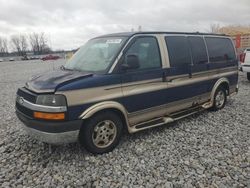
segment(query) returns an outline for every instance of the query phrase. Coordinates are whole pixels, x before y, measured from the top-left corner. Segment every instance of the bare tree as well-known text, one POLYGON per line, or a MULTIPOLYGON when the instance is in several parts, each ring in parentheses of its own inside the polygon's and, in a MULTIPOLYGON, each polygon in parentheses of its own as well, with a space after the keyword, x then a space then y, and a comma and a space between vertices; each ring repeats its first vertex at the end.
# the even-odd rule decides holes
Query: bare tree
POLYGON ((8 52, 7 39, 2 37, 0 37, 0 55, 3 56, 7 54, 8 52))
POLYGON ((142 30, 142 26, 140 24, 138 27, 138 31, 141 32, 142 30))
POLYGON ((47 53, 51 50, 50 49, 48 45, 48 40, 45 34, 43 32, 41 33, 33 33, 29 35, 30 44, 33 52, 35 53, 33 54, 42 54, 47 53))
POLYGON ((2 40, 3 44, 3 52, 8 53, 8 42, 6 38, 5 38, 2 40))
POLYGON ((26 35, 20 35, 20 44, 22 55, 26 55, 27 49, 28 51, 28 45, 27 40, 26 36, 27 37, 26 35))
POLYGON ((46 47, 48 41, 44 33, 40 33, 39 41, 40 45, 40 49, 41 53, 45 51, 44 50, 46 47))
POLYGON ((23 56, 27 54, 26 53, 28 48, 27 40, 25 35, 14 35, 11 37, 11 41, 14 49, 18 54, 19 55, 23 56))
POLYGON ((219 33, 220 32, 220 28, 221 28, 219 24, 211 24, 210 27, 210 32, 213 33, 219 33))
POLYGON ((40 51, 39 46, 39 35, 37 33, 33 33, 29 35, 29 39, 31 47, 31 48, 34 53, 35 54, 40 51))
POLYGON ((20 55, 21 50, 20 43, 20 39, 17 35, 13 35, 12 37, 11 35, 11 42, 14 50, 20 55))

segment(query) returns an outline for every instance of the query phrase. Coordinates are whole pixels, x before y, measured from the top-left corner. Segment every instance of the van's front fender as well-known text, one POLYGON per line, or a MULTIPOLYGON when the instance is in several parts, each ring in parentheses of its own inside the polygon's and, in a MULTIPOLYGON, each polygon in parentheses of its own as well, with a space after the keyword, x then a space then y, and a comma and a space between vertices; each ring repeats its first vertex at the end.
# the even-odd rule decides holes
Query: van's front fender
POLYGON ((124 106, 117 102, 113 101, 106 101, 104 102, 98 103, 90 107, 83 112, 79 117, 81 119, 87 119, 94 115, 96 113, 103 110, 107 109, 115 109, 121 112, 123 115, 126 122, 127 126, 129 125, 128 119, 128 115, 127 111, 124 106))

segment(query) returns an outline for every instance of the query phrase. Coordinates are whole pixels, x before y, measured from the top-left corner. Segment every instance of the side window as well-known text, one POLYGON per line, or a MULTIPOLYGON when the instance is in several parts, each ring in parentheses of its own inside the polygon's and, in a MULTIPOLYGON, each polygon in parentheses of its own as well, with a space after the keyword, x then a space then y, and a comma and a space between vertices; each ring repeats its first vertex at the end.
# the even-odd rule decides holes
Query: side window
POLYGON ((216 62, 232 60, 236 59, 233 45, 230 39, 226 38, 212 37, 206 37, 206 41, 208 49, 209 57, 210 62, 216 62))
POLYGON ((206 49, 205 43, 202 37, 195 37, 192 36, 188 37, 188 39, 191 47, 193 62, 193 64, 202 64, 208 62, 208 59, 206 49))
POLYGON ((166 36, 165 39, 167 45, 170 62, 171 67, 175 67, 182 66, 186 65, 191 64, 191 59, 189 45, 187 39, 187 37, 183 36, 166 36))
POLYGON ((136 54, 138 56, 140 64, 140 68, 138 69, 145 69, 161 67, 161 61, 159 49, 158 44, 156 38, 152 37, 139 37, 141 38, 137 38, 136 40, 130 47, 126 53, 126 55, 132 54, 136 54))

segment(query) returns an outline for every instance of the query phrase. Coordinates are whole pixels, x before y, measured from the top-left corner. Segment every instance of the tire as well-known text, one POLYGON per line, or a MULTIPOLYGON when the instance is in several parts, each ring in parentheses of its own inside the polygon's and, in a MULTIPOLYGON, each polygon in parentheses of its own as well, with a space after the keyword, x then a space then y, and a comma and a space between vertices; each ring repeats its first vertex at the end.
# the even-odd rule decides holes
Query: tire
POLYGON ((247 78, 250 82, 250 73, 247 73, 247 78))
POLYGON ((79 138, 80 144, 84 146, 85 149, 91 153, 96 154, 101 154, 109 152, 113 150, 119 143, 123 127, 122 121, 121 121, 120 117, 113 112, 109 111, 106 111, 98 113, 85 122, 84 122, 80 131, 79 138))
POLYGON ((222 87, 220 85, 220 88, 219 86, 215 92, 213 103, 213 105, 211 109, 211 110, 216 111, 221 109, 224 108, 225 105, 227 100, 226 90, 222 87))

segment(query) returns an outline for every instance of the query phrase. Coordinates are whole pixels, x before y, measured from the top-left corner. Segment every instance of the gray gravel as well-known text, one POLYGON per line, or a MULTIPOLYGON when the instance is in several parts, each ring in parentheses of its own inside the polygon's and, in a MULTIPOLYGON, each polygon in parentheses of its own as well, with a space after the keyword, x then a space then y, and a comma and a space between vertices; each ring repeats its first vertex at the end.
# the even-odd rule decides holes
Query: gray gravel
POLYGON ((82 186, 89 187, 93 186, 102 187, 220 187, 250 187, 250 114, 250 82, 246 81, 246 76, 241 73, 240 80, 240 91, 237 95, 229 99, 225 108, 218 112, 202 112, 169 125, 148 130, 131 135, 125 133, 120 144, 114 151, 107 154, 95 156, 88 153, 77 144, 72 144, 52 147, 52 153, 49 153, 49 146, 32 139, 20 128, 21 124, 16 117, 14 111, 14 105, 15 93, 18 87, 23 86, 25 82, 31 75, 47 71, 59 66, 65 62, 60 61, 51 62, 30 61, 32 62, 0 62, 0 69, 0 168, 0 187, 78 187, 82 186))

